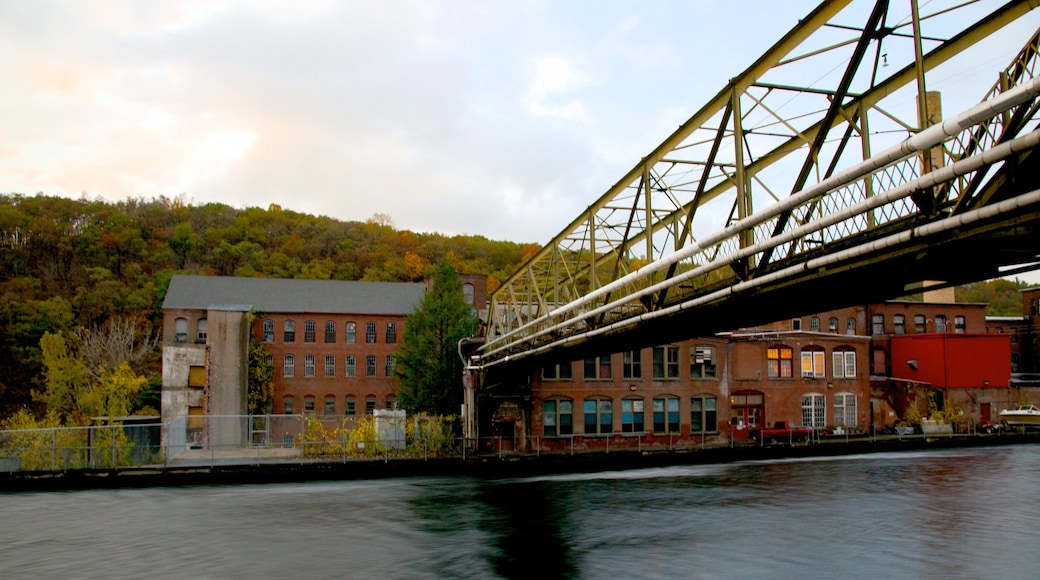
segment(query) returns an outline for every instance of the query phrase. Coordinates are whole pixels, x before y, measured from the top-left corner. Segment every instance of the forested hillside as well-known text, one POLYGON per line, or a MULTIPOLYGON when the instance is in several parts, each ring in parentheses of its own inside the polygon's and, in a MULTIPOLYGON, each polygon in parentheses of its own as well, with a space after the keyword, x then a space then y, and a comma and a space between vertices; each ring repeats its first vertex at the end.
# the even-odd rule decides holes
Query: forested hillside
MULTIPOLYGON (((161 304, 169 281, 174 273, 212 275, 380 281, 421 281, 432 264, 447 256, 461 273, 487 274, 491 291, 537 246, 490 240, 477 236, 450 236, 395 230, 389 216, 378 215, 362 223, 292 212, 279 207, 236 209, 220 203, 194 205, 179 198, 131 199, 116 203, 87 199, 70 199, 44 196, 0 195, 0 418, 14 408, 31 402, 30 390, 42 387, 40 339, 46 331, 73 337, 88 329, 104 327, 112 319, 135 321, 139 341, 159 329, 161 304)), ((140 373, 154 379, 158 373, 157 355, 141 363, 140 373)))

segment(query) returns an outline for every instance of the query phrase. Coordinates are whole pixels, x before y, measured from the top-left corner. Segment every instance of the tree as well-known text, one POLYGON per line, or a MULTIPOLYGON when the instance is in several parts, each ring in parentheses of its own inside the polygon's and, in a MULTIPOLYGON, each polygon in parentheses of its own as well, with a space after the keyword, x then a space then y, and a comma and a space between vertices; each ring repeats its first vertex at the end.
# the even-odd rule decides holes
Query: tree
POLYGON ((264 414, 269 412, 269 408, 273 400, 274 389, 273 372, 273 366, 268 360, 269 353, 263 343, 255 340, 251 340, 248 349, 248 413, 252 415, 264 414))
POLYGON ((463 365, 457 350, 459 341, 472 336, 478 328, 476 313, 463 297, 461 280, 449 261, 443 259, 434 269, 431 289, 423 297, 416 310, 407 317, 394 371, 399 381, 398 394, 400 404, 409 411, 448 415, 458 413, 462 400, 462 377, 463 365))

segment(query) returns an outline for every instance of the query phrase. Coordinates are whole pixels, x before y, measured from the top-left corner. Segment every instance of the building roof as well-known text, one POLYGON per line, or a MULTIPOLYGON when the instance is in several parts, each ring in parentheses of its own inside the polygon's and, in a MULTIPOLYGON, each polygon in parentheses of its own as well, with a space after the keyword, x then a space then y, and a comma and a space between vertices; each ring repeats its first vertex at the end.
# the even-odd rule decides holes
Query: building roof
POLYGON ((174 275, 172 279, 163 303, 163 309, 207 309, 211 307, 224 308, 231 304, 249 306, 255 311, 269 313, 320 313, 408 315, 417 307, 426 289, 422 283, 370 282, 206 276, 174 275))

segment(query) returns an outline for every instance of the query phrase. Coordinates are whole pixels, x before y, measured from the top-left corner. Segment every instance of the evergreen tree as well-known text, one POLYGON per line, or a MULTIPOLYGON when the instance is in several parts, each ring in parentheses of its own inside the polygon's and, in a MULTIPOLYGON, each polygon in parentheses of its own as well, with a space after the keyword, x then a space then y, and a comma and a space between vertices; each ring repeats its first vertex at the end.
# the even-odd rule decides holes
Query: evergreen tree
POLYGON ((435 268, 432 278, 432 287, 423 297, 417 309, 407 317, 401 346, 398 352, 395 372, 398 379, 398 395, 401 406, 413 413, 423 412, 441 415, 458 414, 462 401, 462 378, 463 365, 457 351, 459 341, 472 336, 479 329, 476 313, 463 294, 461 280, 449 261, 443 259, 435 268))

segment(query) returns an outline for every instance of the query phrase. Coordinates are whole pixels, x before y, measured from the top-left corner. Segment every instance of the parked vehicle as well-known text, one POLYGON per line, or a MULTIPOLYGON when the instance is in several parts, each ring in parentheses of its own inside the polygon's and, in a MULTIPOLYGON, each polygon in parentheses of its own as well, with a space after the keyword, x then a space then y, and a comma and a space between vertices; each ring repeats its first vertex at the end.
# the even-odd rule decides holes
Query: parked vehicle
POLYGON ((1007 409, 1000 411, 999 415, 1004 423, 1010 428, 1040 428, 1040 408, 1030 403, 1025 405, 1020 405, 1013 409, 1007 409))
POLYGON ((801 442, 801 441, 808 442, 812 439, 813 429, 806 427, 801 427, 789 421, 777 421, 771 428, 761 427, 754 427, 749 432, 750 439, 771 444, 801 442))

